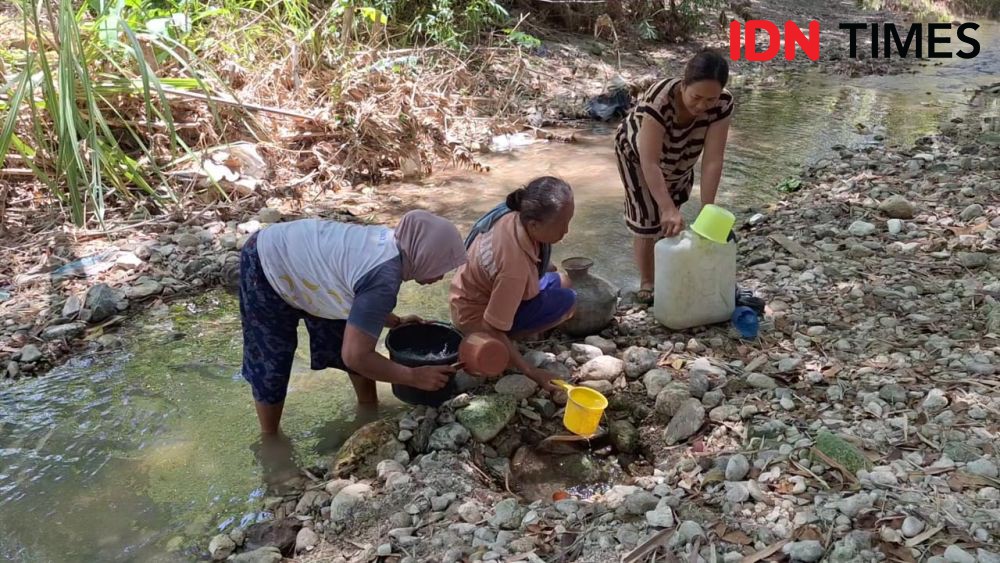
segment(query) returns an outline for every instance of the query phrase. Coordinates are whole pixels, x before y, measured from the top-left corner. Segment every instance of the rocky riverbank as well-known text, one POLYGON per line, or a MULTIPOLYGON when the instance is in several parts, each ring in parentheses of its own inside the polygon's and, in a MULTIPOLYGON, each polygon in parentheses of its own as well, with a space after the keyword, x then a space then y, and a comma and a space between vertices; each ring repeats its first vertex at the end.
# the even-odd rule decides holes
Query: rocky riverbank
POLYGON ((622 307, 610 329, 583 342, 557 340, 529 345, 531 360, 609 394, 611 403, 600 434, 589 442, 572 440, 560 426, 563 395, 548 396, 522 375, 511 374, 495 382, 471 382, 463 394, 437 410, 422 408, 367 426, 350 439, 334 462, 287 482, 263 502, 275 519, 213 538, 204 545, 213 558, 245 562, 278 561, 283 555, 305 561, 578 561, 645 560, 656 549, 665 561, 927 561, 937 563, 992 563, 1000 560, 1000 359, 1000 265, 997 236, 1000 231, 1000 143, 978 123, 951 123, 937 136, 922 139, 910 149, 841 149, 838 159, 818 163, 804 174, 801 191, 767 212, 744 218, 739 231, 741 282, 769 304, 759 337, 745 342, 725 325, 672 334, 658 325, 645 309, 622 307))

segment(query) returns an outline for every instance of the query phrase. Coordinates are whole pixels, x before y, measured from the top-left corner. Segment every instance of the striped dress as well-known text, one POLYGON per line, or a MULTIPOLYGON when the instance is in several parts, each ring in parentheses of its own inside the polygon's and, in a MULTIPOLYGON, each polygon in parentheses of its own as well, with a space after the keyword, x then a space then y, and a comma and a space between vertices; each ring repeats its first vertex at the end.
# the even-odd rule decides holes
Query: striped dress
POLYGON ((675 95, 682 82, 680 78, 662 80, 652 85, 642 96, 618 128, 615 139, 616 152, 619 171, 625 188, 625 221, 630 230, 636 235, 642 237, 658 237, 660 232, 660 210, 652 196, 642 175, 639 159, 638 140, 639 129, 644 119, 654 119, 662 125, 666 132, 663 139, 660 166, 673 201, 678 207, 688 200, 693 185, 695 165, 702 153, 705 137, 710 125, 731 115, 733 108, 733 98, 730 92, 724 89, 715 107, 684 126, 677 126, 676 121, 675 95))

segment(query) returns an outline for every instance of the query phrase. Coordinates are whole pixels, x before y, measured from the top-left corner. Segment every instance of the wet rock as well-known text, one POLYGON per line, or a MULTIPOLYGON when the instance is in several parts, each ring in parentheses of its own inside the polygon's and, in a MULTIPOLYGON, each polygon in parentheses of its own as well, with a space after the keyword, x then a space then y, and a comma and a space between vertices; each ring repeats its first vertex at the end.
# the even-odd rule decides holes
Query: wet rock
POLYGON ((571 347, 571 356, 578 364, 582 365, 605 354, 600 348, 587 344, 574 343, 571 347))
POLYGON ((332 499, 330 507, 330 521, 334 523, 341 523, 352 517, 356 509, 366 501, 373 494, 373 490, 369 485, 362 483, 355 483, 344 488, 332 499))
POLYGON ((696 433, 705 421, 705 409, 699 400, 693 398, 685 400, 668 424, 663 436, 669 446, 684 440, 696 433))
POLYGON ((624 453, 633 453, 638 449, 639 443, 639 436, 638 431, 634 425, 628 420, 613 420, 609 424, 610 441, 617 451, 624 453))
POLYGON ((792 561, 800 561, 805 563, 809 563, 819 561, 825 551, 822 544, 818 541, 814 540, 807 540, 805 541, 798 541, 787 544, 783 547, 783 552, 788 555, 792 561))
POLYGON ((617 345, 612 341, 599 336, 594 335, 586 337, 584 341, 586 345, 594 346, 601 350, 606 355, 613 354, 617 349, 617 345))
POLYGON ((913 219, 915 211, 913 204, 904 197, 899 195, 893 195, 885 200, 879 205, 879 209, 886 215, 891 218, 900 219, 913 219))
POLYGON ((625 368, 625 363, 620 359, 610 356, 601 356, 590 361, 583 365, 579 371, 579 376, 582 381, 593 381, 598 380, 609 381, 613 381, 619 377, 623 372, 625 368))
POLYGON ((949 563, 977 563, 976 557, 964 550, 953 544, 947 547, 944 553, 945 560, 949 563))
POLYGON ((448 450, 455 451, 461 448, 471 437, 470 433, 463 424, 455 423, 451 423, 440 427, 435 430, 430 437, 429 446, 430 450, 448 450))
POLYGON ((626 376, 630 379, 637 379, 656 367, 660 356, 659 352, 651 349, 633 346, 627 349, 623 355, 626 376))
POLYGON ((773 378, 760 373, 750 373, 746 378, 747 385, 759 389, 773 389, 777 388, 777 384, 773 378))
POLYGON ((255 550, 262 547, 272 546, 277 548, 283 556, 293 556, 296 537, 303 524, 295 518, 285 518, 280 520, 264 522, 252 525, 246 531, 245 545, 247 550, 255 550))
POLYGON ((227 560, 233 563, 280 563, 283 558, 283 553, 276 547, 269 546, 238 554, 227 560))
POLYGON ((49 327, 42 332, 41 337, 45 340, 51 341, 54 340, 71 339, 82 336, 87 326, 84 323, 75 322, 73 323, 62 324, 49 327))
POLYGON ((939 389, 930 390, 922 403, 922 409, 928 412, 937 412, 945 408, 950 403, 943 390, 939 389))
POLYGON ((658 497, 651 493, 643 490, 639 490, 626 497, 624 504, 625 509, 628 514, 637 515, 643 515, 651 511, 655 511, 660 501, 658 497))
POLYGON ((858 220, 852 223, 848 229, 848 233, 856 237, 866 237, 872 234, 876 231, 876 227, 874 224, 858 220))
POLYGON ((502 395, 508 395, 513 397, 519 401, 530 397, 538 390, 538 385, 535 381, 523 374, 512 374, 502 377, 495 385, 495 391, 502 395))
POLYGON ((516 499, 504 499, 498 503, 494 508, 494 515, 489 521, 492 526, 502 529, 509 530, 517 529, 520 525, 526 510, 519 506, 516 499))
POLYGON ((311 528, 302 528, 297 535, 295 545, 295 553, 301 553, 310 551, 313 549, 319 544, 320 538, 311 528))
POLYGON ((38 347, 32 344, 28 344, 23 347, 20 352, 20 362, 26 364, 32 364, 38 361, 43 357, 42 353, 38 347))
POLYGON ((672 376, 669 371, 661 369, 655 369, 646 373, 643 377, 643 383, 650 398, 655 398, 665 386, 672 382, 672 376))
POLYGON ((684 402, 691 398, 690 391, 688 387, 679 382, 672 382, 662 389, 656 398, 654 407, 657 414, 665 420, 668 420, 676 414, 684 402))
POLYGON ((362 479, 375 478, 377 465, 381 461, 387 459, 395 459, 398 453, 405 450, 405 446, 396 439, 397 431, 397 426, 395 422, 389 419, 382 419, 365 425, 352 434, 339 450, 331 465, 331 475, 335 477, 351 476, 362 479))
POLYGON ((921 519, 911 516, 907 516, 902 523, 901 528, 902 535, 907 538, 913 538, 922 532, 925 528, 925 524, 921 519))
POLYGON ((224 560, 232 554, 236 548, 235 542, 227 535, 220 534, 213 537, 209 544, 209 553, 211 558, 216 561, 224 560))
POLYGON ((750 469, 750 465, 748 460, 743 454, 737 454, 731 457, 730 457, 726 465, 725 474, 726 481, 741 481, 745 479, 750 469))
POLYGON ((512 419, 516 413, 517 403, 511 396, 493 394, 474 398, 469 405, 456 413, 457 420, 469 430, 473 438, 482 443, 492 440, 512 419))
POLYGON ((984 457, 968 463, 965 470, 969 473, 993 479, 1000 477, 1000 470, 994 462, 984 457))
POLYGON ((980 204, 976 203, 968 206, 961 212, 959 217, 962 221, 967 222, 982 216, 984 213, 984 207, 980 204))

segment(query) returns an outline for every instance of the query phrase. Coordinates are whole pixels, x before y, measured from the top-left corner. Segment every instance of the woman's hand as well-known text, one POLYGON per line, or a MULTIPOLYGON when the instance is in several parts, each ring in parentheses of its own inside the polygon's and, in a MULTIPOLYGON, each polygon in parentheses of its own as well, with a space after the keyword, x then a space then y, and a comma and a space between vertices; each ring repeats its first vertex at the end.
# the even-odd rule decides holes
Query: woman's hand
POLYGON ((450 366, 423 366, 416 368, 412 368, 409 385, 425 391, 437 391, 445 386, 456 371, 454 367, 450 366))
POLYGON ((672 237, 676 236, 682 232, 684 228, 684 222, 683 217, 680 211, 674 204, 661 211, 661 231, 664 237, 672 237))
POLYGON ((390 314, 386 321, 386 327, 392 329, 403 325, 425 323, 424 319, 416 315, 409 315, 402 317, 397 316, 394 314, 390 314))
POLYGON ((560 379, 563 377, 553 372, 539 368, 533 368, 526 371, 526 375, 538 384, 541 388, 551 392, 555 391, 559 388, 550 381, 554 379, 560 379))

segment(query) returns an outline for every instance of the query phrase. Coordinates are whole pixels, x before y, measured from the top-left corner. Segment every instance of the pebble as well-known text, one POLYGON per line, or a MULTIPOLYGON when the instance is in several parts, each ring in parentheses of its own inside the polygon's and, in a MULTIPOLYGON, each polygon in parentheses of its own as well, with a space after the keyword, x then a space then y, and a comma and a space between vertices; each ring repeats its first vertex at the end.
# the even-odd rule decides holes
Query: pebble
POLYGON ((922 404, 923 410, 930 412, 936 412, 945 408, 949 403, 949 402, 943 390, 935 388, 929 391, 922 404))
POLYGON ((851 224, 848 229, 849 234, 856 237, 865 237, 870 235, 876 231, 876 227, 874 224, 858 220, 851 224))
POLYGON ((650 511, 655 510, 659 503, 660 499, 652 493, 642 490, 630 494, 625 498, 624 507, 629 514, 636 515, 642 515, 650 511))
POLYGON ((893 195, 885 200, 879 205, 879 209, 889 217, 897 219, 913 219, 915 211, 913 204, 904 197, 899 195, 893 195))
POLYGON ((984 207, 980 204, 976 203, 968 206, 961 212, 959 217, 962 221, 967 222, 982 216, 984 213, 984 207))
POLYGON ((968 463, 965 470, 969 473, 993 479, 1000 477, 1000 471, 996 463, 984 457, 968 463))
POLYGON ((729 458, 725 470, 725 477, 727 481, 741 481, 745 479, 750 469, 750 464, 748 459, 742 454, 736 454, 729 458))
POLYGON ((750 492, 748 486, 742 482, 728 482, 725 484, 726 488, 725 498, 728 502, 736 504, 742 503, 746 501, 750 498, 750 492))
POLYGON ((699 400, 691 398, 684 401, 676 413, 671 419, 664 432, 664 439, 668 445, 672 445, 684 440, 696 433, 704 423, 706 415, 704 407, 699 400))
POLYGON ((646 388, 647 394, 650 398, 655 398, 668 384, 672 382, 672 376, 670 372, 662 369, 652 369, 643 376, 643 384, 646 388))
POLYGON ((538 385, 535 381, 523 374, 512 374, 502 377, 495 385, 495 391, 500 394, 510 395, 519 400, 527 399, 533 395, 538 390, 538 385))
POLYGON ((944 553, 945 559, 950 563, 976 563, 976 557, 970 554, 966 551, 953 544, 948 546, 944 553))
POLYGON ((646 512, 646 520, 649 525, 653 527, 670 528, 674 526, 674 518, 672 509, 661 501, 661 505, 654 510, 646 512))
POLYGON ((41 359, 42 357, 42 353, 38 347, 32 344, 28 344, 21 349, 20 354, 20 362, 24 364, 31 364, 41 359))
POLYGON ((785 545, 782 550, 786 554, 794 561, 799 561, 807 563, 819 561, 825 551, 822 544, 818 541, 814 540, 792 542, 785 545))
POLYGON ((602 351, 603 354, 607 355, 615 353, 617 349, 617 345, 612 341, 599 336, 594 335, 592 336, 588 336, 584 341, 586 345, 594 346, 602 351))
POLYGON ((773 378, 760 373, 751 373, 746 377, 747 384, 754 388, 763 389, 774 389, 778 386, 773 378))

